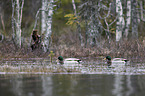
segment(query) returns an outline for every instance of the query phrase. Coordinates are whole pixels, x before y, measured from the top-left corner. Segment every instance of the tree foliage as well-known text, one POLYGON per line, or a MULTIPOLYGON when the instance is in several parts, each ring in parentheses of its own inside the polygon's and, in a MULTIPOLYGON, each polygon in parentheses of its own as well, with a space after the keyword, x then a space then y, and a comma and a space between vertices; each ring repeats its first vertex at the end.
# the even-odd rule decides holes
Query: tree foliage
POLYGON ((64 17, 68 18, 68 20, 66 24, 68 25, 79 24, 78 20, 78 16, 77 18, 74 14, 66 14, 64 17))

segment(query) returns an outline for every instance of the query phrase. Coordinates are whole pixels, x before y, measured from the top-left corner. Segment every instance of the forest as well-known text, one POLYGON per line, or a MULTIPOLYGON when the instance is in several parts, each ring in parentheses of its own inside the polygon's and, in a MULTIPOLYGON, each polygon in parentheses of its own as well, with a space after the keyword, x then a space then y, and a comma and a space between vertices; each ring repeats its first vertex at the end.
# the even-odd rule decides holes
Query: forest
POLYGON ((145 56, 144 52, 145 48, 145 31, 144 33, 145 27, 145 0, 0 0, 0 57, 49 57, 49 53, 53 51, 55 57, 60 56, 60 55, 66 57, 93 57, 110 55, 113 57, 122 57, 129 58, 131 57, 144 58, 145 56), (37 30, 39 35, 41 36, 41 47, 37 48, 34 50, 31 49, 31 46, 34 42, 32 36, 33 30, 37 30))

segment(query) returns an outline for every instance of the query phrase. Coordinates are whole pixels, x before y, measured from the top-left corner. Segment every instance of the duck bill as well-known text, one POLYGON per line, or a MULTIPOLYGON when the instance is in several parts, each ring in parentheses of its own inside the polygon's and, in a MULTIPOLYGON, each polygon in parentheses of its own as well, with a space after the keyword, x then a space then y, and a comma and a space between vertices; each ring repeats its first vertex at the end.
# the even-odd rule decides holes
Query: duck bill
POLYGON ((106 60, 106 58, 102 59, 105 60, 106 60))

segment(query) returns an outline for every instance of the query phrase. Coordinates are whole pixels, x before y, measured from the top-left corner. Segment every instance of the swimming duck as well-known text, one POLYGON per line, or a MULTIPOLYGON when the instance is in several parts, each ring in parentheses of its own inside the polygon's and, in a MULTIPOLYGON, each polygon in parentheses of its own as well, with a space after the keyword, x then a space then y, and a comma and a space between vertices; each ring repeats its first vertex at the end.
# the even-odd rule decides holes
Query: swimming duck
POLYGON ((107 57, 103 59, 106 60, 107 60, 107 64, 109 67, 112 63, 111 60, 111 56, 105 56, 107 57))
POLYGON ((61 56, 59 56, 58 59, 59 62, 57 63, 67 65, 71 65, 76 64, 74 65, 79 64, 81 65, 81 60, 76 58, 69 58, 63 59, 63 57, 61 56))
POLYGON ((111 66, 118 65, 126 65, 127 64, 129 60, 122 58, 115 58, 111 59, 111 56, 106 56, 106 58, 105 58, 107 61, 108 66, 109 66, 113 65, 111 66))
POLYGON ((59 63, 58 61, 59 64, 64 64, 63 59, 63 58, 64 57, 60 56, 58 58, 59 63))

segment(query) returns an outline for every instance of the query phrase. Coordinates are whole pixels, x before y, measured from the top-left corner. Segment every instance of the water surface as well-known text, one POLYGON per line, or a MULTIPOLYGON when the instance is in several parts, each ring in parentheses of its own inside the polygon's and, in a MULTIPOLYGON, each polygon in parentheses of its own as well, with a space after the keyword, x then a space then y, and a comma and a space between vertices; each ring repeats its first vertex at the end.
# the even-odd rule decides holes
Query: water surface
POLYGON ((103 60, 99 58, 98 60, 82 60, 84 61, 81 67, 76 67, 66 68, 57 64, 54 62, 50 63, 50 61, 46 59, 42 58, 28 58, 24 59, 18 58, 14 58, 9 59, 4 59, 0 60, 0 96, 144 96, 145 94, 145 63, 131 63, 130 65, 112 68, 108 68, 108 67, 104 62, 103 60))
POLYGON ((59 74, 35 75, 31 74, 15 75, 2 75, 1 73, 0 78, 0 96, 144 96, 145 92, 144 90, 145 88, 145 75, 118 75, 120 74, 113 75, 93 74, 59 74))

